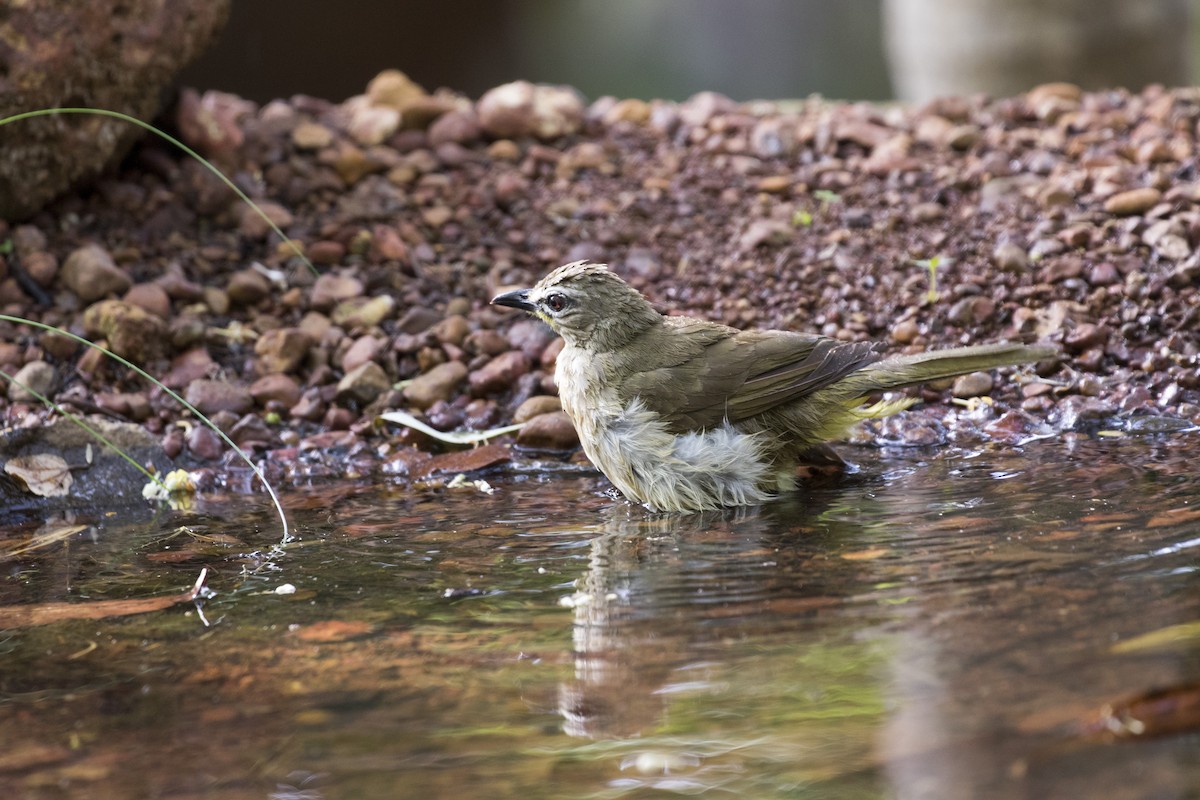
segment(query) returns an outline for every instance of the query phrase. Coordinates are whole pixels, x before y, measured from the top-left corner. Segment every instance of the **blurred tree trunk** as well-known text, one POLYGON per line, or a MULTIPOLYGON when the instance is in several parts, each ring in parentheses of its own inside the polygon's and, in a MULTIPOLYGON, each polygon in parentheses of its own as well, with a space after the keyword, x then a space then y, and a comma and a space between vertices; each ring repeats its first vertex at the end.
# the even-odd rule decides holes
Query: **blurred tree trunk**
POLYGON ((984 92, 998 96, 1016 94, 1048 81, 1070 81, 1089 89, 1123 86, 1136 91, 1151 83, 1174 85, 1190 83, 1190 0, 884 0, 885 34, 894 88, 900 98, 918 102, 942 95, 984 92))

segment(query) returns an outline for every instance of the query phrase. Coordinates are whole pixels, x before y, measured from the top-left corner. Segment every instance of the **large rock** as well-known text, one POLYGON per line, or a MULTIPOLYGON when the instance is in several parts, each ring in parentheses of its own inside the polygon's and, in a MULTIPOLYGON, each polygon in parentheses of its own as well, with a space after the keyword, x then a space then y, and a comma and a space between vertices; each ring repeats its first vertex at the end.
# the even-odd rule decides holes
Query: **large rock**
MULTIPOLYGON (((0 431, 0 473, 8 472, 0 483, 0 507, 7 522, 26 516, 42 519, 52 509, 75 508, 93 510, 145 504, 141 489, 150 481, 143 474, 117 453, 101 444, 100 440, 68 419, 57 419, 31 427, 0 431), (69 482, 64 479, 61 493, 47 493, 31 490, 27 483, 9 478, 13 470, 5 470, 11 461, 23 457, 56 460, 68 466, 69 482)), ((87 419, 87 424, 136 463, 165 474, 176 466, 156 439, 139 425, 94 416, 87 419)))
MULTIPOLYGON (((160 109, 164 92, 179 71, 203 51, 226 20, 231 0, 35 0, 3 4, 0 20, 0 118, 35 109, 69 106, 87 106, 123 112, 143 120, 152 119, 160 109)), ((134 125, 106 116, 57 115, 23 120, 0 127, 0 219, 24 219, 71 186, 95 177, 105 166, 120 158, 144 131, 134 125)))

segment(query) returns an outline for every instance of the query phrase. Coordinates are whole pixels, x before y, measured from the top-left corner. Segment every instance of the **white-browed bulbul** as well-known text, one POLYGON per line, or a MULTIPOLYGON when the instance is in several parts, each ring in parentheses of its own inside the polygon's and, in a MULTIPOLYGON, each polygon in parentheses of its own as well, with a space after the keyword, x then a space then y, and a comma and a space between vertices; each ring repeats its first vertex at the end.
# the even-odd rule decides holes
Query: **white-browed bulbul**
POLYGON ((884 358, 879 343, 845 342, 819 335, 773 330, 740 330, 698 318, 660 315, 646 298, 603 265, 577 261, 554 270, 532 288, 499 294, 491 303, 531 312, 549 324, 566 342, 557 359, 555 375, 563 407, 573 421, 586 454, 625 496, 662 511, 689 511, 760 503, 795 486, 797 462, 803 453, 841 436, 859 420, 890 415, 911 405, 912 397, 866 405, 871 394, 980 370, 1038 361, 1055 355, 1054 348, 1010 343, 990 344, 884 358))

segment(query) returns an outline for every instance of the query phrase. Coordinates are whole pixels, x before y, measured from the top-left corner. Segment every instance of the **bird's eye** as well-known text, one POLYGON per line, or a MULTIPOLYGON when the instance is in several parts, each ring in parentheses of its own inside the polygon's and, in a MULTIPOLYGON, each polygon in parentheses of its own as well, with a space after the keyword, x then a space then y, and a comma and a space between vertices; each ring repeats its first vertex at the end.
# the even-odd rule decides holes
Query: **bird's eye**
POLYGON ((557 313, 562 311, 568 306, 568 300, 565 295, 558 293, 554 293, 545 298, 545 305, 553 312, 557 313))

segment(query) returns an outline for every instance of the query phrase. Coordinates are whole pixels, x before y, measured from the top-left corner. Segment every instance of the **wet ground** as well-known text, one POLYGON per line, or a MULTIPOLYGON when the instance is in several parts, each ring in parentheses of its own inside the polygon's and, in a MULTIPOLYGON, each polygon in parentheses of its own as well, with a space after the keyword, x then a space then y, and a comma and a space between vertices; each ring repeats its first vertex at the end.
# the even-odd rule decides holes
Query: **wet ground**
MULTIPOLYGON (((1195 432, 1166 435, 1066 436, 976 449, 846 448, 861 470, 758 509, 696 515, 655 515, 606 494, 607 481, 585 468, 520 462, 485 475, 493 495, 474 488, 422 490, 376 482, 323 484, 284 496, 298 539, 280 549, 278 522, 258 497, 205 498, 193 511, 63 521, 88 527, 4 565, 0 686, 0 780, 12 798, 170 797, 253 798, 622 797, 1191 797, 1200 793, 1198 714, 1200 619, 1200 481, 1194 469, 1195 432), (100 608, 100 601, 169 596, 187 589, 204 566, 215 597, 148 613, 73 620, 59 603, 100 608), (58 613, 49 625, 14 624, 15 605, 58 613)), ((35 534, 33 524, 1 532, 6 546, 35 534)))

